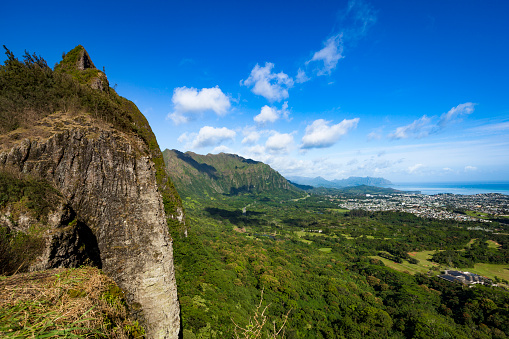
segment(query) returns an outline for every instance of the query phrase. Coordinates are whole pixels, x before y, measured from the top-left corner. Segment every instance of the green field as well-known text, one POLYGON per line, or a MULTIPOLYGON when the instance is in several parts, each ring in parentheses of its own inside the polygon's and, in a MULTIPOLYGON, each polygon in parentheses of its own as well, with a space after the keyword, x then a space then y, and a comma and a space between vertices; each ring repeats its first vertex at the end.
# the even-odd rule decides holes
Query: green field
POLYGON ((427 274, 433 267, 439 268, 440 266, 439 264, 429 261, 431 255, 435 251, 424 251, 422 252, 411 252, 409 256, 416 258, 420 262, 417 264, 411 264, 406 261, 400 264, 388 259, 383 258, 378 256, 371 256, 374 258, 381 260, 385 265, 394 269, 401 272, 407 272, 412 275, 418 273, 427 274))
POLYGON ((425 274, 434 267, 441 270, 448 269, 456 269, 460 271, 466 271, 470 272, 493 279, 497 277, 501 279, 509 280, 509 264, 493 264, 477 263, 471 268, 457 268, 445 267, 444 265, 440 265, 429 260, 435 251, 424 251, 420 252, 413 252, 409 253, 410 256, 420 261, 418 264, 411 264, 406 261, 400 264, 393 261, 377 256, 373 256, 371 257, 382 261, 387 266, 401 272, 406 272, 410 274, 422 273, 425 274))
POLYGON ((476 218, 485 219, 489 219, 490 217, 490 215, 486 213, 479 212, 473 211, 465 211, 466 215, 476 218))
POLYGON ((330 253, 332 250, 332 248, 320 248, 319 251, 325 253, 330 253))
POLYGON ((350 211, 347 209, 338 208, 336 209, 330 209, 328 210, 336 213, 346 213, 350 211))
POLYGON ((496 277, 509 281, 509 264, 494 264, 476 263, 473 268, 461 269, 467 271, 481 275, 493 279, 496 277))

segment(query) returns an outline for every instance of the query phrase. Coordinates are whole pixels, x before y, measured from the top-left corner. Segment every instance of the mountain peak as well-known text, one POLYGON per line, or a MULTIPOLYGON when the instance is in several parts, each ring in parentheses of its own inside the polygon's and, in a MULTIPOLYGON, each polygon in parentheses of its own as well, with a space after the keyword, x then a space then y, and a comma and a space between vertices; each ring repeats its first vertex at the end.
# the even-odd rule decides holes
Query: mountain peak
POLYGON ((97 69, 93 63, 91 58, 87 51, 82 45, 78 45, 70 51, 64 55, 62 60, 58 66, 58 68, 62 68, 67 70, 76 69, 80 70, 93 69, 97 69))
POLYGON ((91 57, 82 45, 78 45, 66 54, 64 52, 63 58, 55 68, 55 71, 59 71, 70 74, 73 78, 77 79, 80 83, 84 83, 89 84, 92 88, 101 90, 102 91, 109 91, 109 83, 104 72, 97 69, 92 61, 91 57))

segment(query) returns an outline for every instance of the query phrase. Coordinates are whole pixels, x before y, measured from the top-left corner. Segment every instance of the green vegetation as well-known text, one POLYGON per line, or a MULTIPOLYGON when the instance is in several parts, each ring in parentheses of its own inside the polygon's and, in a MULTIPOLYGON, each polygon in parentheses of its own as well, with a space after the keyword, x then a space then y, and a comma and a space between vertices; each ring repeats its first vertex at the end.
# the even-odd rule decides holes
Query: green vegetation
POLYGON ((144 330, 139 324, 128 317, 125 300, 122 291, 107 277, 95 268, 86 267, 78 269, 58 269, 35 273, 16 275, 9 277, 0 277, 0 336, 4 338, 54 338, 58 337, 71 338, 91 337, 96 338, 140 338, 144 336, 144 330))
POLYGON ((49 211, 55 207, 60 200, 61 194, 46 182, 36 178, 24 177, 20 178, 8 173, 0 172, 0 209, 4 208, 7 204, 15 204, 19 206, 15 211, 29 210, 33 217, 39 220, 45 217, 49 211))
POLYGON ((44 240, 39 235, 40 229, 47 221, 47 216, 50 211, 54 210, 61 201, 60 194, 46 182, 32 178, 19 178, 13 175, 6 173, 0 173, 0 210, 4 210, 8 205, 11 212, 6 214, 7 222, 11 224, 11 228, 0 224, 0 274, 5 275, 9 275, 18 272, 24 272, 35 258, 40 252, 44 244, 44 240), (33 225, 27 230, 23 232, 15 230, 18 225, 16 223, 20 213, 24 213, 28 214, 37 221, 40 225, 33 225))
MULTIPOLYGON (((488 244, 495 240, 501 247, 486 246, 503 254, 509 241, 500 235, 471 229, 478 223, 422 219, 410 214, 389 212, 336 211, 337 206, 319 194, 305 199, 269 199, 270 191, 260 195, 215 196, 215 201, 195 194, 184 199, 190 225, 189 237, 174 242, 175 260, 184 331, 189 338, 235 338, 235 330, 248 328, 258 306, 262 289, 264 303, 271 306, 264 312, 280 327, 284 322, 285 338, 360 338, 364 337, 397 338, 427 338, 435 336, 458 338, 507 338, 509 293, 501 288, 483 286, 467 287, 437 278, 439 264, 431 261, 433 254, 449 250, 464 251, 471 239, 488 244), (380 253, 402 262, 398 263, 378 257, 380 253), (244 216, 242 209, 249 205, 244 216)), ((262 337, 269 337, 274 326, 265 324, 262 337)), ((500 230, 504 225, 492 224, 500 230)))
POLYGON ((250 195, 255 195, 260 199, 265 193, 270 192, 266 199, 288 199, 304 197, 304 193, 291 184, 278 173, 265 164, 231 154, 215 154, 201 155, 190 152, 184 153, 174 150, 166 150, 163 153, 166 165, 174 183, 183 198, 196 196, 200 197, 207 196, 214 199, 219 195, 227 196, 250 195))

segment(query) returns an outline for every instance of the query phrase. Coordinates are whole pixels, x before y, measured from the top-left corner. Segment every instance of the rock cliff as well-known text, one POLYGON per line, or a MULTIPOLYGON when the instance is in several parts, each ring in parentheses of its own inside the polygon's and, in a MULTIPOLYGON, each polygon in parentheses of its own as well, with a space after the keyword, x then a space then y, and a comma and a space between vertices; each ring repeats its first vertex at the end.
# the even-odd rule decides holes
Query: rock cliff
MULTIPOLYGON (((178 196, 165 172, 161 153, 145 119, 133 104, 113 93, 108 93, 111 102, 118 101, 124 110, 118 109, 113 113, 128 115, 127 123, 119 124, 117 118, 108 120, 100 110, 94 116, 83 108, 65 113, 61 111, 40 115, 28 125, 0 135, 0 171, 21 178, 37 178, 46 181, 59 192, 60 198, 48 214, 47 219, 40 228, 46 243, 31 269, 77 266, 83 263, 90 263, 100 267, 125 291, 131 313, 140 320, 150 338, 178 338, 180 325, 179 306, 174 272, 172 240, 168 230, 168 222, 178 225, 184 224, 182 207, 178 196)), ((38 222, 27 213, 12 213, 13 206, 7 206, 0 222, 25 231, 38 222)), ((78 56, 77 72, 82 71, 79 66, 93 66, 91 59, 80 45, 80 52, 78 56)), ((93 89, 93 82, 78 84, 93 89)), ((78 92, 91 96, 90 91, 85 88, 78 92)), ((107 94, 96 89, 102 96, 107 94)))

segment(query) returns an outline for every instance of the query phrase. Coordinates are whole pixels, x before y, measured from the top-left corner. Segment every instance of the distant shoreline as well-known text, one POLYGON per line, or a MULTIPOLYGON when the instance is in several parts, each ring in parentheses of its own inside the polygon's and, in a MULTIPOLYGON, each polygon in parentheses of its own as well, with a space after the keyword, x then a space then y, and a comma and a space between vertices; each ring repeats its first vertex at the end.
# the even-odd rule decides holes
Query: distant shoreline
POLYGON ((497 193, 509 195, 509 181, 501 181, 497 182, 475 182, 437 183, 420 183, 416 182, 410 183, 394 183, 390 185, 385 185, 382 187, 387 187, 403 191, 419 191, 423 194, 429 195, 449 193, 453 194, 470 195, 478 194, 497 193))

